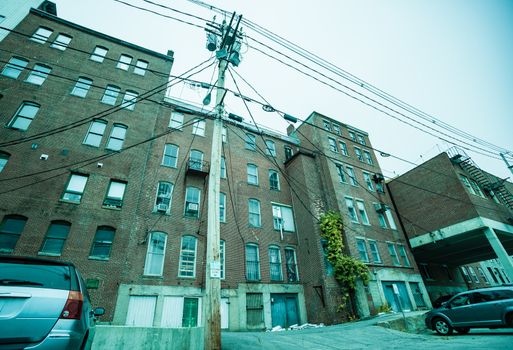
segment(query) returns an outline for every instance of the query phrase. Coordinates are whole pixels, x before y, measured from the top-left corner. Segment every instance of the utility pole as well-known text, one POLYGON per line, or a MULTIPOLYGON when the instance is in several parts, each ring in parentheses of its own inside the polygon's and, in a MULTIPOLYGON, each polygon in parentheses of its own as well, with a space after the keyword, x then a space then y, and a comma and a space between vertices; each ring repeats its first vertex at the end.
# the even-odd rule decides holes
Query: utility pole
POLYGON ((513 165, 510 165, 507 159, 506 158, 505 153, 500 153, 500 155, 504 161, 507 167, 513 175, 513 165))
POLYGON ((212 141, 211 160, 208 187, 208 207, 206 261, 205 288, 205 294, 203 311, 204 319, 204 350, 221 350, 221 326, 220 307, 221 291, 220 274, 221 270, 220 253, 220 220, 219 215, 222 135, 224 109, 223 102, 226 92, 224 88, 225 80, 225 73, 229 62, 240 62, 236 51, 236 61, 232 60, 232 49, 237 38, 237 29, 242 16, 239 17, 235 31, 231 27, 235 16, 235 12, 227 26, 224 21, 220 29, 222 37, 219 48, 217 42, 217 32, 207 30, 207 47, 210 51, 214 51, 218 48, 216 55, 219 61, 218 78, 216 86, 216 102, 212 141))

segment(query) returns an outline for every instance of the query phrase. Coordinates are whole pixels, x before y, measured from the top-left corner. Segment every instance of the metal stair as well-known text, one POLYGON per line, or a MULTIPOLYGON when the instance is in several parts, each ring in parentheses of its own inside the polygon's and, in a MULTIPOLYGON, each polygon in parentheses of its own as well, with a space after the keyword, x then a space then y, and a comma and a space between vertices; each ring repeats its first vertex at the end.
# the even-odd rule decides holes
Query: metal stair
POLYGON ((504 204, 511 210, 513 210, 513 195, 504 185, 506 179, 499 179, 481 170, 475 162, 462 150, 456 147, 454 147, 446 151, 452 161, 460 165, 460 167, 468 173, 478 184, 481 187, 489 194, 493 194, 498 198, 500 202, 504 204))

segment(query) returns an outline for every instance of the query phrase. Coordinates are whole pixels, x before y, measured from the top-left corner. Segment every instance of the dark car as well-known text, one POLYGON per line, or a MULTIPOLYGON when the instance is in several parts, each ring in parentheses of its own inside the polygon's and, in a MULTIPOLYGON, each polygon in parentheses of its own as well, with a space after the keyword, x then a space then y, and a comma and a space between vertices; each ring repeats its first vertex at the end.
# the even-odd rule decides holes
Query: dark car
POLYGON ((496 328, 513 327, 513 287, 492 287, 463 292, 455 295, 441 306, 426 313, 425 322, 428 329, 434 330, 441 335, 450 335, 455 329, 458 333, 467 334, 471 328, 496 328))
POLYGON ((8 256, 0 256, 0 349, 37 349, 41 350, 50 349, 54 350, 65 349, 90 349, 95 328, 95 317, 104 314, 104 308, 97 308, 93 312, 85 284, 74 264, 43 259, 8 256))

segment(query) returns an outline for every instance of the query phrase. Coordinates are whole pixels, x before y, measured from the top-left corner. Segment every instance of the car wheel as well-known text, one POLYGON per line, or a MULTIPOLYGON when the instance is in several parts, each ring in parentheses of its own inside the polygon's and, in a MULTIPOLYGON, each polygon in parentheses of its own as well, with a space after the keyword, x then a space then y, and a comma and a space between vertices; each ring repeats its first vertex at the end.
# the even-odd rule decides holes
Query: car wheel
POLYGON ((447 321, 442 318, 435 318, 433 321, 434 330, 440 335, 448 335, 452 334, 453 330, 453 328, 449 325, 447 321))
POLYGON ((469 327, 458 327, 454 329, 460 334, 465 334, 469 333, 470 329, 469 327))
POLYGON ((507 327, 509 327, 513 328, 513 313, 511 313, 506 316, 506 323, 507 327))

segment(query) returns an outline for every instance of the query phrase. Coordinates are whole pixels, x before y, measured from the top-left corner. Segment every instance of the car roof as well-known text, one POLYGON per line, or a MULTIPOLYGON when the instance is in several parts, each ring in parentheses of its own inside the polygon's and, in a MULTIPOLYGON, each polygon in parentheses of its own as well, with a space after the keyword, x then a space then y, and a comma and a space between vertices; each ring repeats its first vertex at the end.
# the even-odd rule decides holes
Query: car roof
POLYGON ((68 266, 75 267, 73 263, 55 260, 46 259, 33 257, 19 256, 4 255, 0 255, 0 262, 6 262, 22 264, 28 264, 47 265, 68 266))

